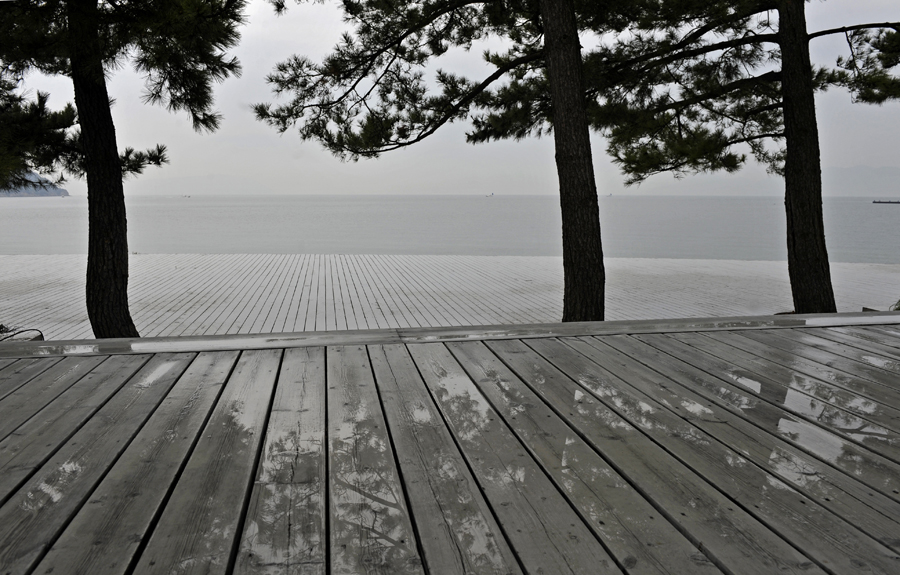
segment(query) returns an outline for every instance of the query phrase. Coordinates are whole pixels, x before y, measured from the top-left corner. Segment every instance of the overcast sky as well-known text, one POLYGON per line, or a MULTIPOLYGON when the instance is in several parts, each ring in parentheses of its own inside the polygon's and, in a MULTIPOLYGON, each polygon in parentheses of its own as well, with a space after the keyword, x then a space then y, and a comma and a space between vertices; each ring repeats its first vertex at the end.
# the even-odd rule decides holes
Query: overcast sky
MULTIPOLYGON (((319 4, 290 4, 287 14, 276 18, 270 5, 262 0, 251 0, 240 46, 234 51, 243 64, 243 76, 227 80, 216 88, 216 106, 225 116, 219 132, 201 135, 192 131, 188 117, 141 103, 142 79, 128 67, 114 72, 109 84, 119 145, 143 149, 159 143, 168 146, 171 163, 161 168, 151 168, 142 176, 126 180, 126 194, 182 195, 217 194, 554 194, 558 191, 553 154, 552 137, 518 142, 496 142, 475 146, 465 143, 466 124, 447 125, 425 141, 406 149, 390 152, 377 159, 341 162, 315 142, 302 142, 295 133, 278 134, 274 129, 255 120, 250 106, 258 102, 277 102, 264 80, 275 64, 293 53, 319 58, 328 52, 346 28, 334 0, 319 4)), ((826 195, 900 195, 900 102, 880 106, 854 105, 845 91, 833 91, 816 96, 826 195)), ((603 138, 594 136, 593 149, 599 194, 662 194, 783 195, 783 182, 751 162, 739 175, 690 176, 678 181, 668 175, 657 175, 639 187, 625 188, 617 168, 607 159, 603 138)), ((858 23, 900 20, 899 0, 812 0, 807 9, 809 31, 858 23)), ((73 98, 69 79, 30 76, 25 85, 51 92, 50 107, 60 107, 73 98)), ((486 70, 478 49, 471 53, 455 54, 440 64, 444 69, 479 74, 486 70)), ((813 63, 833 64, 836 56, 846 51, 842 37, 813 40, 813 63)), ((86 183, 71 179, 65 186, 73 195, 86 195, 86 183)))

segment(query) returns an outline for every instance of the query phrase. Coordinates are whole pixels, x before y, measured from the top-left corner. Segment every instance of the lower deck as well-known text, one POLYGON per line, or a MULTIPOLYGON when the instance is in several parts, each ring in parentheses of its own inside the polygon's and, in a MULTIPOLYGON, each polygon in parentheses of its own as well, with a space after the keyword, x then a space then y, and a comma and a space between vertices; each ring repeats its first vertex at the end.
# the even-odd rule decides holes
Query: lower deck
POLYGON ((857 314, 651 323, 559 324, 523 327, 362 331, 344 333, 1 344, 0 355, 0 574, 87 573, 471 574, 720 573, 897 573, 900 569, 900 314, 857 314))

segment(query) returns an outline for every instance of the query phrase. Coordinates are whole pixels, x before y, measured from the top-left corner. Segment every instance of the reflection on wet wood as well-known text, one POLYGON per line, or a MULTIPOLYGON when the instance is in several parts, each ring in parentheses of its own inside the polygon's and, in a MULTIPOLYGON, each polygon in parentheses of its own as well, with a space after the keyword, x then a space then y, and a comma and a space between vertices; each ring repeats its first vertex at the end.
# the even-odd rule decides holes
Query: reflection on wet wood
POLYGON ((370 346, 369 351, 380 394, 395 446, 399 455, 399 462, 414 516, 428 519, 417 523, 419 539, 427 565, 447 575, 488 574, 505 575, 522 573, 504 538, 497 536, 500 530, 432 400, 405 346, 370 346))
POLYGON ((537 572, 568 574, 621 572, 614 561, 528 454, 447 349, 442 344, 421 344, 408 347, 448 424, 456 437, 483 490, 521 561, 537 572))
MULTIPOLYGON (((651 388, 665 380, 664 371, 654 376, 643 371, 630 356, 603 353, 604 346, 572 341, 569 345, 598 364, 607 365, 618 377, 627 376, 627 380, 616 381, 615 410, 631 424, 650 434, 655 441, 701 476, 771 530, 826 568, 837 567, 841 572, 854 570, 863 559, 872 571, 886 575, 892 572, 899 557, 892 551, 813 501, 807 499, 789 484, 780 481, 765 469, 747 460, 741 452, 733 450, 678 414, 668 406, 648 395, 632 390, 638 385, 651 388)), ((704 413, 702 405, 691 406, 682 400, 682 407, 693 407, 696 419, 707 419, 711 412, 704 413)), ((651 368, 657 362, 646 362, 651 368)), ((678 395, 687 399, 691 395, 678 395)))
MULTIPOLYGON (((318 270, 296 287, 311 304, 301 310, 290 297, 288 270, 278 269, 234 284, 279 296, 196 316, 211 327, 237 324, 270 307, 277 323, 295 315, 349 329, 369 322, 392 330, 298 336, 146 340, 5 347, 0 362, 0 575, 192 573, 291 575, 361 574, 439 575, 789 573, 896 573, 900 562, 900 380, 893 363, 900 359, 900 332, 868 315, 811 317, 820 327, 804 327, 796 318, 714 319, 661 327, 655 322, 397 330, 396 313, 444 325, 459 321, 457 306, 467 306, 484 322, 494 317, 490 305, 458 293, 449 306, 417 288, 391 289, 400 278, 367 278, 366 259, 308 257, 302 265, 318 270)), ((457 285, 451 269, 434 264, 421 272, 428 281, 457 285)), ((161 325, 177 319, 162 309, 152 320, 161 325)), ((412 263, 400 257, 394 263, 399 274, 412 263)))
POLYGON ((808 342, 778 335, 773 330, 757 334, 740 334, 764 344, 781 349, 793 354, 827 366, 832 369, 882 385, 891 389, 896 389, 896 383, 900 377, 900 362, 878 357, 874 354, 865 354, 847 346, 825 341, 833 345, 823 345, 821 338, 814 339, 815 347, 808 342))
POLYGON ((895 463, 853 442, 842 438, 828 429, 800 418, 727 382, 727 378, 714 377, 691 365, 638 342, 630 336, 617 336, 605 339, 604 343, 627 355, 638 352, 646 362, 652 361, 655 371, 665 373, 666 378, 687 388, 728 409, 767 432, 776 434, 805 451, 841 469, 893 499, 900 501, 900 497, 893 491, 900 488, 900 467, 895 463))
POLYGON ((237 528, 254 470, 272 393, 282 354, 281 349, 243 352, 219 399, 176 485, 153 533, 137 564, 135 574, 199 573, 222 572, 229 567, 233 547, 239 534, 237 528))
MULTIPOLYGON (((694 365, 702 366, 706 372, 724 374, 747 390, 765 392, 780 388, 788 392, 777 392, 777 398, 793 405, 814 406, 824 402, 850 413, 857 418, 891 429, 895 434, 900 428, 900 411, 820 379, 799 374, 766 359, 726 345, 715 339, 693 334, 672 334, 670 338, 687 344, 705 353, 695 357, 694 365), (759 384, 756 380, 765 381, 766 385, 759 384)), ((830 417, 824 415, 824 410, 815 410, 819 421, 827 422, 830 417)), ((643 341, 660 341, 660 339, 647 339, 638 337, 643 341)), ((681 347, 677 353, 684 360, 681 347)))
POLYGON ((330 554, 332 572, 339 575, 356 573, 423 574, 423 565, 416 548, 416 542, 390 440, 380 406, 373 376, 365 348, 360 346, 344 347, 328 347, 327 362, 328 443, 331 515, 330 554))
POLYGON ((302 575, 324 574, 326 569, 325 530, 326 505, 325 422, 325 348, 297 348, 286 350, 266 432, 266 437, 252 493, 236 568, 237 573, 280 573, 302 575))
POLYGON ((788 351, 776 348, 742 336, 736 333, 724 333, 715 340, 736 348, 777 363, 789 369, 794 372, 827 381, 833 385, 847 390, 880 403, 895 406, 900 405, 900 388, 892 389, 834 369, 828 366, 796 355, 788 351))
POLYGON ((862 409, 871 411, 867 420, 840 406, 820 399, 809 393, 800 385, 784 385, 771 379, 767 374, 762 376, 746 371, 734 368, 732 362, 720 360, 714 357, 702 356, 698 350, 666 336, 633 336, 638 340, 650 343, 656 348, 694 366, 704 366, 699 369, 724 382, 726 389, 755 396, 808 422, 819 425, 844 438, 862 445, 894 461, 900 460, 900 436, 897 432, 882 426, 878 420, 883 419, 890 425, 890 414, 879 414, 873 402, 861 404, 862 409))
POLYGON ((527 382, 545 400, 561 408, 560 414, 596 449, 616 464, 620 473, 632 484, 637 486, 659 513, 679 527, 724 571, 745 573, 798 572, 817 571, 814 564, 718 491, 688 467, 669 456, 651 437, 668 431, 667 427, 656 423, 653 408, 645 401, 633 401, 618 389, 616 378, 561 343, 552 339, 525 342, 536 354, 527 382))
POLYGON ((27 572, 56 538, 73 513, 78 509, 109 466, 119 455, 150 414, 164 398, 194 356, 190 354, 159 354, 151 359, 144 367, 37 471, 0 510, 0 539, 6 543, 0 556, 0 571, 6 573, 27 572))
POLYGON ((35 570, 39 573, 60 573, 68 571, 96 575, 118 575, 126 573, 140 543, 148 534, 150 527, 197 437, 237 358, 238 352, 205 352, 197 356, 162 403, 80 510, 35 570))
POLYGON ((714 565, 648 502, 544 402, 510 370, 529 378, 532 363, 530 349, 520 341, 488 342, 489 351, 480 341, 447 345, 451 351, 546 472, 569 498, 587 524, 629 574, 654 573, 688 574, 721 573, 714 565))

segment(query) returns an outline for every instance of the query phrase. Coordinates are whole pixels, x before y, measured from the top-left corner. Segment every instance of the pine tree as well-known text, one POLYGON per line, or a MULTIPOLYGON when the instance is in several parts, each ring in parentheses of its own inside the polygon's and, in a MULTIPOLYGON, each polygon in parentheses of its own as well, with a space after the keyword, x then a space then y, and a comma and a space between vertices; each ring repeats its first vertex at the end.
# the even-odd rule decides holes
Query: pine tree
POLYGON ((96 338, 139 336, 128 309, 128 251, 123 176, 166 161, 164 146, 141 153, 128 148, 119 154, 106 83, 106 75, 129 60, 146 78, 146 102, 165 104, 171 111, 188 111, 195 129, 212 131, 218 127, 221 117, 212 111, 212 84, 241 71, 237 60, 223 52, 238 42, 237 28, 243 21, 244 0, 18 0, 0 3, 0 65, 7 76, 20 80, 30 71, 69 76, 73 83, 79 131, 66 137, 75 154, 55 165, 88 180, 89 232, 86 295, 88 315, 96 338))
POLYGON ((50 111, 47 107, 49 94, 38 92, 35 101, 30 101, 17 91, 17 82, 7 77, 0 72, 0 189, 9 189, 35 185, 32 172, 52 172, 67 153, 69 141, 68 133, 75 123, 75 109, 69 104, 61 111, 50 111))
POLYGON ((846 86, 860 102, 879 103, 900 97, 900 80, 889 72, 900 62, 900 23, 859 24, 811 33, 807 31, 803 0, 746 0, 723 2, 688 0, 664 0, 650 18, 636 21, 630 36, 587 57, 592 126, 608 134, 609 151, 634 183, 658 172, 690 173, 719 170, 736 171, 747 161, 742 145, 771 171, 784 177, 789 272, 796 313, 826 313, 836 311, 825 239, 819 145, 814 93, 832 86, 846 86), (831 68, 812 67, 808 44, 816 38, 833 34, 845 34, 851 53, 831 68))
MULTIPOLYGON (((448 122, 471 121, 472 129, 466 138, 473 143, 499 138, 517 138, 554 132, 563 226, 563 255, 565 276, 563 321, 603 320, 605 281, 596 186, 593 172, 579 32, 622 29, 643 2, 600 2, 584 0, 432 0, 420 1, 344 0, 345 19, 355 27, 320 64, 298 55, 279 64, 268 79, 277 94, 291 94, 291 101, 280 106, 256 105, 257 116, 283 132, 297 126, 302 138, 316 140, 343 159, 372 157, 422 141, 448 122), (437 91, 430 89, 425 71, 450 49, 465 49, 490 36, 507 39, 510 47, 501 53, 485 52, 484 57, 494 70, 483 79, 474 80, 439 69, 436 74, 437 91), (517 91, 537 85, 544 95, 539 108, 532 107, 532 94, 517 91), (517 131, 503 130, 516 123, 517 131)), ((278 11, 285 9, 285 0, 271 0, 278 11)))

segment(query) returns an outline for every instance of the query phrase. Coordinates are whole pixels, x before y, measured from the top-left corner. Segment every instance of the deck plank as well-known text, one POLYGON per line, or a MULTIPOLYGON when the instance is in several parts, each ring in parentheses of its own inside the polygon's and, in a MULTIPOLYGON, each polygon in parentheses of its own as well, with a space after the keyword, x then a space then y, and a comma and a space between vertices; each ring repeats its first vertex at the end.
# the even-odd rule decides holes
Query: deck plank
POLYGON ((412 512, 418 519, 416 527, 426 564, 430 572, 451 575, 513 575, 522 573, 515 557, 466 465, 429 394, 405 346, 401 345, 369 346, 369 352, 381 399, 398 457, 403 480, 407 487, 412 512))
POLYGON ((900 473, 900 467, 895 463, 851 441, 844 439, 829 430, 795 416, 736 387, 691 365, 628 336, 612 336, 602 340, 605 344, 625 354, 640 353, 644 364, 652 363, 654 370, 665 375, 670 380, 737 414, 765 431, 778 434, 785 440, 812 455, 840 469, 896 501, 900 501, 900 473))
POLYGON ((450 343, 446 345, 530 452, 578 511, 582 518, 630 575, 659 573, 678 574, 721 573, 705 555, 657 512, 655 508, 527 386, 515 374, 510 367, 528 370, 528 349, 521 341, 507 340, 486 344, 479 342, 450 343))
POLYGON ((331 572, 337 575, 362 573, 405 574, 424 574, 423 565, 417 549, 416 539, 378 396, 366 349, 359 346, 334 346, 327 349, 328 452, 330 507, 330 550, 331 572))
POLYGON ((157 354, 108 402, 41 467, 0 509, 0 541, 4 542, 0 558, 0 571, 7 573, 25 573, 30 571, 87 498, 95 486, 165 396, 193 358, 193 354, 157 354))
POLYGON ((596 573, 621 573, 619 567, 519 442, 446 347, 441 344, 416 344, 408 348, 483 491, 521 562, 537 573, 571 574, 596 573))
POLYGON ((0 441, 0 502, 6 501, 14 491, 87 421, 150 359, 149 355, 111 356, 56 398, 40 411, 38 417, 33 417, 18 427, 15 432, 0 441))
POLYGON ((238 356, 238 351, 200 353, 188 367, 176 384, 60 536, 37 567, 34 573, 59 573, 68 571, 96 575, 122 575, 127 572, 141 542, 148 536, 152 522, 161 510, 170 487, 181 470, 238 356))
POLYGON ((319 346, 286 350, 281 368, 262 453, 244 527, 235 572, 242 574, 266 574, 325 575, 327 566, 327 536, 325 519, 327 515, 325 433, 325 350, 319 346))
POLYGON ((827 381, 834 385, 878 403, 896 406, 900 406, 900 389, 893 390, 878 384, 795 354, 790 352, 747 337, 742 337, 740 333, 724 332, 716 335, 716 340, 738 349, 769 360, 800 374, 827 381))
POLYGON ((875 491, 848 475, 786 442, 776 435, 762 430, 740 416, 710 401, 690 388, 672 384, 668 377, 641 363, 638 358, 631 357, 606 344, 607 338, 582 338, 564 340, 571 346, 581 342, 590 346, 595 350, 586 350, 587 356, 623 382, 623 391, 632 388, 664 405, 673 413, 711 436, 745 458, 826 508, 860 528, 885 545, 900 551, 900 504, 875 491))
POLYGON ((61 358, 23 358, 21 359, 8 359, 4 368, 0 369, 0 401, 4 398, 26 384, 33 378, 50 368, 61 360, 61 358))
POLYGON ((702 357, 700 362, 705 370, 722 374, 763 398, 767 394, 774 402, 788 403, 795 407, 794 413, 803 412, 823 420, 831 419, 838 420, 845 429, 863 426, 862 420, 890 429, 895 434, 900 432, 900 410, 854 393, 825 381, 800 374, 775 363, 722 343, 716 338, 694 333, 669 334, 669 338, 686 344, 713 358, 702 357), (848 412, 848 417, 841 416, 839 412, 828 412, 818 407, 823 402, 831 405, 844 412, 848 412))
POLYGON ((203 573, 227 571, 239 534, 239 523, 254 472, 272 394, 283 350, 261 350, 242 353, 200 437, 135 568, 136 574, 203 573))
MULTIPOLYGON (((765 469, 749 462, 740 451, 734 451, 653 398, 640 392, 635 393, 630 385, 614 376, 608 381, 594 383, 586 375, 578 378, 584 385, 628 422, 641 430, 699 475, 713 484, 717 489, 793 547, 798 549, 824 568, 847 572, 864 565, 871 571, 887 575, 895 569, 900 557, 893 551, 814 501, 806 498, 789 484, 780 481, 765 469)), ((571 362, 574 368, 569 375, 575 377, 578 373, 597 375, 597 370, 587 360, 593 360, 594 365, 611 365, 611 358, 585 342, 575 339, 566 342, 585 359, 578 358, 547 341, 536 342, 535 347, 542 346, 553 350, 553 363, 571 362)), ((695 410, 703 417, 703 411, 695 406, 695 410)), ((635 377, 629 368, 630 380, 635 377)))
POLYGON ((723 571, 737 573, 822 572, 815 564, 746 511, 716 489, 713 482, 721 476, 705 478, 677 459, 655 441, 666 430, 660 429, 652 433, 654 411, 645 414, 646 408, 653 409, 647 403, 634 405, 618 395, 607 375, 586 358, 558 341, 548 339, 523 342, 536 352, 519 376, 545 401, 554 406, 559 414, 600 453, 616 465, 617 471, 652 503, 656 511, 686 534, 723 571))
POLYGON ((30 370, 24 369, 19 373, 25 383, 0 400, 0 439, 5 438, 19 426, 37 413, 80 379, 86 375, 106 358, 98 356, 74 357, 65 358, 60 361, 40 360, 49 363, 32 365, 28 367, 42 368, 35 377, 30 378, 30 370))
MULTIPOLYGON (((766 376, 766 372, 760 373, 732 369, 733 362, 705 355, 703 351, 670 337, 653 335, 635 335, 635 339, 645 342, 652 342, 653 347, 694 366, 723 382, 723 389, 733 392, 742 393, 762 400, 813 425, 818 426, 845 439, 858 444, 895 462, 900 461, 900 433, 871 420, 877 418, 877 410, 868 420, 797 389, 774 381, 766 376)), ((885 418, 890 419, 889 413, 885 418)))
MULTIPOLYGON (((900 362, 879 358, 872 354, 865 354, 847 346, 834 343, 832 345, 822 344, 820 338, 807 339, 781 336, 777 332, 783 330, 773 330, 762 333, 740 333, 740 335, 819 363, 833 369, 873 382, 891 390, 896 390, 896 383, 900 374, 900 362)), ((873 393, 880 395, 881 387, 873 386, 873 393)))
POLYGON ((873 328, 863 328, 855 326, 831 328, 822 331, 826 334, 822 336, 827 337, 835 333, 843 334, 858 340, 862 340, 862 345, 875 344, 877 349, 887 348, 893 353, 900 353, 900 334, 889 334, 881 330, 873 328))

